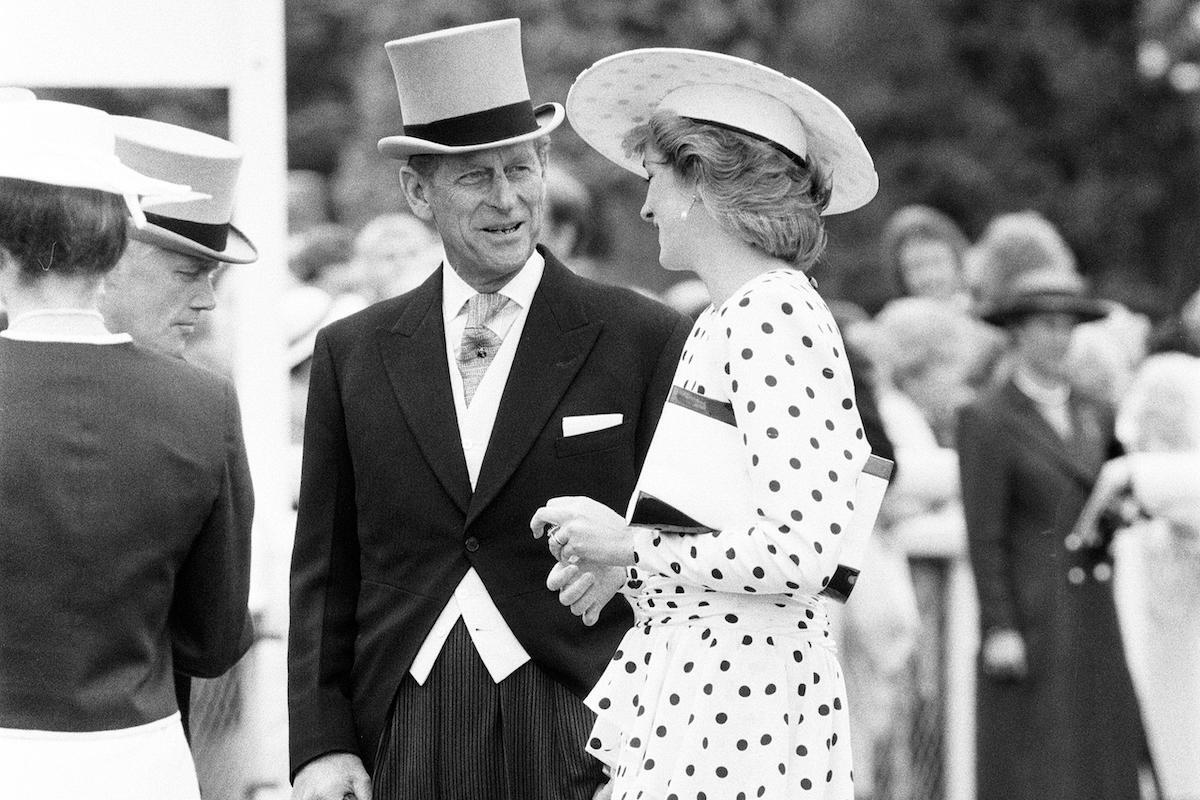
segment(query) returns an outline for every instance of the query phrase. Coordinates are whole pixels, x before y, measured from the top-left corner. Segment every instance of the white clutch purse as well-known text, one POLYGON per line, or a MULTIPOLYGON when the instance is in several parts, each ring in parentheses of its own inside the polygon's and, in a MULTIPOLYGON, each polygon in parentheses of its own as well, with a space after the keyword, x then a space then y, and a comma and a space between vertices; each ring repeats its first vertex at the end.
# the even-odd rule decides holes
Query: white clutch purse
MULTIPOLYGON (((675 533, 701 534, 725 528, 753 513, 749 476, 743 464, 742 443, 732 406, 673 385, 626 513, 627 524, 675 533)), ((854 513, 847 528, 838 567, 823 593, 844 603, 851 591, 862 568, 862 559, 894 466, 891 461, 871 454, 857 480, 854 513)))

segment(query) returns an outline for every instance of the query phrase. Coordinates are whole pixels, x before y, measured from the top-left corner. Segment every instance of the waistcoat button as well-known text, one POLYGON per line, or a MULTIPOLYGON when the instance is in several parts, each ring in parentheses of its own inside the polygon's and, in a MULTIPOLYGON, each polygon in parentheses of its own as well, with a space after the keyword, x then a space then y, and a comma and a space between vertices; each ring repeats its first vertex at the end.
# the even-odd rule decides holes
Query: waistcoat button
POLYGON ((476 552, 479 548, 479 544, 478 540, 474 537, 470 537, 465 540, 465 547, 468 552, 476 552))

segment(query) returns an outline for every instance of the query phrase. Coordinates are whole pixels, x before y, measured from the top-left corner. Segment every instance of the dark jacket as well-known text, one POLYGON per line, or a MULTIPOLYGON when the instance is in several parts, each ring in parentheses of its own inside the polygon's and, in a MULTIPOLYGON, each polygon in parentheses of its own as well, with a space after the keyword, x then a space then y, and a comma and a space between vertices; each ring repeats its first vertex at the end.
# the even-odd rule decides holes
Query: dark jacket
POLYGON ((97 345, 0 340, 0 727, 70 731, 103 730, 135 726, 166 717, 176 710, 171 669, 210 678, 227 670, 244 651, 253 498, 235 393, 227 381, 178 361, 129 345, 97 345))
POLYGON ((1138 796, 1137 771, 1143 740, 1136 702, 1124 658, 1113 599, 1110 562, 1104 550, 1073 547, 1067 541, 1101 466, 1115 447, 1109 410, 1072 396, 1073 435, 1064 441, 1047 423, 1033 402, 1008 380, 962 411, 958 431, 963 503, 970 555, 979 599, 982 634, 1007 627, 1020 632, 1026 644, 1029 677, 1021 681, 1001 680, 979 672, 978 689, 977 783, 979 800, 1053 797, 1062 800, 1131 800, 1138 796))
POLYGON ((547 266, 530 307, 474 493, 470 486, 455 415, 444 343, 440 270, 414 291, 376 305, 325 328, 317 338, 310 383, 298 521, 292 567, 289 651, 289 696, 292 773, 314 758, 334 750, 358 753, 370 771, 390 702, 430 628, 469 568, 474 567, 510 628, 538 666, 580 696, 594 684, 632 620, 626 603, 610 603, 595 626, 584 627, 544 584, 553 562, 544 541, 532 539, 528 524, 535 510, 554 495, 587 495, 623 513, 663 405, 691 321, 628 290, 601 285, 575 276, 544 250, 547 266), (617 412, 625 416, 619 427, 563 438, 563 416, 617 412))

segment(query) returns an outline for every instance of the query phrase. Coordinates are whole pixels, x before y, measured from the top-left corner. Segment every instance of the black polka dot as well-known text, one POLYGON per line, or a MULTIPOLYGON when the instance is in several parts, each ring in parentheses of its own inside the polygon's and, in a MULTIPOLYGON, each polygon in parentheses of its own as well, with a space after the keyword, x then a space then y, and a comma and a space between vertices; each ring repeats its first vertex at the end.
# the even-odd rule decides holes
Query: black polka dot
POLYGON ((793 308, 790 303, 784 302, 781 306, 781 310, 785 315, 789 315, 793 313, 793 308))
POLYGON ((763 322, 761 328, 764 333, 770 334, 774 332, 773 326, 768 322, 763 322))
POLYGON ((748 348, 744 348, 741 352, 742 359, 748 360, 753 357, 753 353, 752 349, 748 348))

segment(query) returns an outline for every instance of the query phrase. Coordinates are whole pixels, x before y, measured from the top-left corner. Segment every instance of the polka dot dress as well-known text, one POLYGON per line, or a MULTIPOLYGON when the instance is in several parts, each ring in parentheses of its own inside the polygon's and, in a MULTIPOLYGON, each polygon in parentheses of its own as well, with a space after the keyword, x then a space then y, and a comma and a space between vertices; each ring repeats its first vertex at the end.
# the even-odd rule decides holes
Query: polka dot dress
POLYGON ((715 800, 817 798, 853 800, 852 773, 844 683, 829 632, 825 601, 817 596, 836 567, 842 529, 849 523, 856 477, 868 455, 840 336, 827 308, 803 273, 776 269, 752 279, 718 309, 710 308, 698 319, 681 357, 674 384, 733 405, 745 447, 743 454, 753 493, 745 519, 721 531, 697 536, 639 531, 626 591, 637 619, 586 703, 599 715, 587 748, 613 769, 615 800, 715 800))

